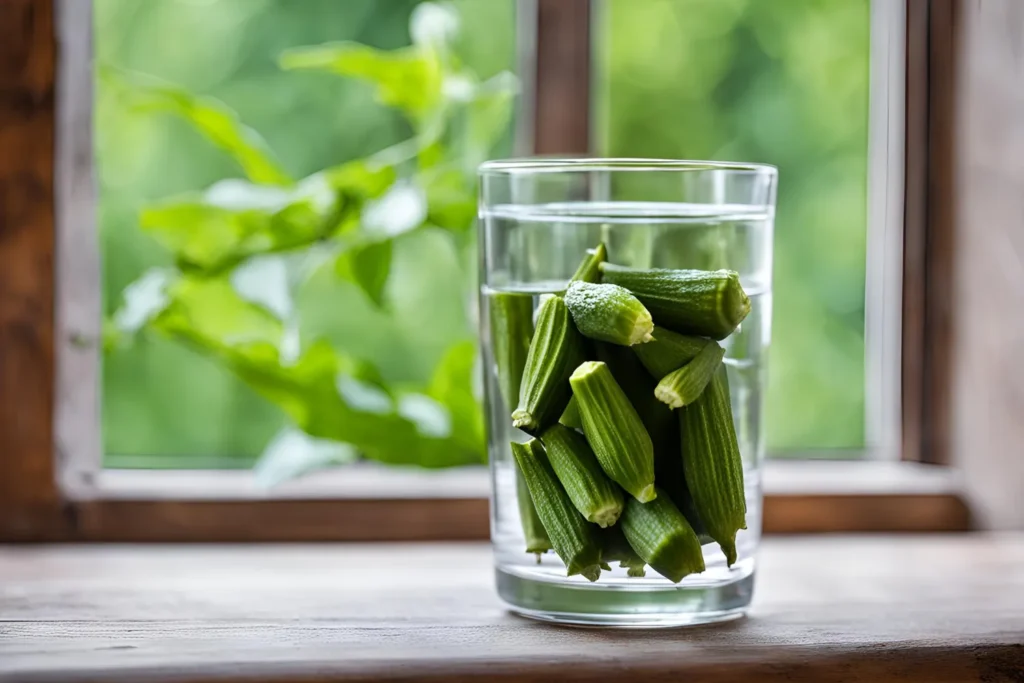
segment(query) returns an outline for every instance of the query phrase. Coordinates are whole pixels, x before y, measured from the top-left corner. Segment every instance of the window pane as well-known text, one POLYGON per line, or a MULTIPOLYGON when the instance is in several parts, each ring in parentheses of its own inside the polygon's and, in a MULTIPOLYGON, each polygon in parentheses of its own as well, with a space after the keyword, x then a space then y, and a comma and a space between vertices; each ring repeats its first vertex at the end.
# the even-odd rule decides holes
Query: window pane
MULTIPOLYGON (((476 199, 465 183, 483 144, 490 154, 508 154, 511 124, 501 114, 513 106, 494 94, 514 90, 499 74, 514 67, 514 0, 451 2, 462 28, 454 35, 446 12, 424 13, 414 0, 94 0, 96 67, 96 146, 107 337, 103 382, 103 421, 106 467, 249 467, 284 426, 300 423, 330 440, 334 426, 319 417, 311 383, 297 390, 298 374, 269 375, 257 356, 266 350, 280 367, 300 366, 319 343, 334 351, 319 357, 360 380, 344 386, 372 403, 376 387, 390 400, 399 392, 426 392, 453 348, 474 338, 470 292, 472 232, 462 226, 476 199), (297 180, 375 153, 418 134, 423 141, 440 131, 441 139, 417 154, 415 144, 408 160, 392 165, 397 181, 414 203, 412 225, 376 227, 408 233, 365 236, 345 212, 340 180, 331 180, 325 209, 318 181, 289 188, 279 175, 297 180), (281 55, 292 48, 346 40, 388 51, 412 45, 410 19, 419 10, 418 46, 444 42, 443 50, 367 58, 358 53, 343 67, 311 63, 322 57, 305 53, 306 62, 282 69, 281 55), (192 308, 183 308, 177 298, 182 277, 193 290, 192 308), (368 248, 344 264, 338 253, 355 245, 368 248), (428 216, 415 217, 426 197, 428 216), (318 240, 308 234, 329 224, 318 240), (231 122, 231 110, 248 129, 231 122)), ((383 201, 394 179, 389 177, 381 188, 344 190, 364 201, 383 201)), ((465 414, 447 412, 455 439, 465 414)))
POLYGON ((766 423, 769 448, 780 455, 801 450, 864 447, 864 352, 869 25, 869 0, 795 0, 764 2, 739 0, 610 0, 604 4, 597 63, 600 149, 609 156, 656 157, 764 162, 780 168, 775 242, 773 343, 770 356, 766 423))

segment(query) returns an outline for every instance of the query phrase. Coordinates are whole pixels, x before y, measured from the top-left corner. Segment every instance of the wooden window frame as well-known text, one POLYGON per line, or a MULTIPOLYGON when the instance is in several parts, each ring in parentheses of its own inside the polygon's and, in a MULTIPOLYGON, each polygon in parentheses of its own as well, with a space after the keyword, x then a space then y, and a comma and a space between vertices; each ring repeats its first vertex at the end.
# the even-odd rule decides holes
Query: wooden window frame
MULTIPOLYGON (((486 477, 459 472, 440 476, 427 499, 419 489, 374 469, 346 469, 344 478, 329 473, 267 495, 238 474, 99 473, 98 396, 99 297, 83 295, 89 282, 98 291, 98 258, 92 214, 91 139, 73 134, 91 127, 90 99, 74 89, 89 86, 90 79, 59 78, 61 63, 90 69, 90 3, 77 0, 7 0, 0 7, 0 444, 0 541, 285 541, 485 539, 488 535, 486 477)), ((945 332, 952 328, 952 158, 956 6, 955 0, 907 0, 907 85, 902 350, 902 453, 905 463, 770 463, 766 476, 765 532, 964 530, 972 524, 954 472, 920 463, 950 464, 948 428, 952 350, 945 332)), ((530 116, 524 116, 538 154, 585 154, 591 147, 591 0, 523 0, 520 22, 535 25, 533 58, 524 71, 530 116)))

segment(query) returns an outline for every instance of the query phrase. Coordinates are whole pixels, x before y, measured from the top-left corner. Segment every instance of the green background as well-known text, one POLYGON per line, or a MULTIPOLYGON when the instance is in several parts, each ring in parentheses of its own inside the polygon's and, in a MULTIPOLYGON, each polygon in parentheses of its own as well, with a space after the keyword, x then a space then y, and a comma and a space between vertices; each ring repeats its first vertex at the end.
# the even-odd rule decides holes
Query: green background
MULTIPOLYGON (((611 155, 743 160, 773 163, 780 168, 779 209, 776 223, 774 319, 767 412, 769 448, 778 452, 863 446, 864 301, 868 66, 868 1, 859 0, 609 0, 598 19, 596 57, 598 152, 611 155)), ((370 86, 324 74, 280 71, 275 59, 287 47, 350 39, 387 49, 409 44, 408 19, 415 2, 401 0, 95 0, 96 62, 152 74, 227 103, 264 136, 289 172, 298 178, 327 166, 367 155, 411 134, 399 115, 374 102, 370 86)), ((170 342, 149 340, 105 357, 103 395, 104 446, 111 466, 248 466, 285 421, 279 411, 211 361, 170 342)), ((112 312, 124 287, 149 267, 169 263, 168 255, 138 230, 137 212, 147 202, 239 175, 235 165, 179 120, 128 113, 97 83, 96 138, 105 311, 112 312)), ((459 256, 443 237, 425 230, 396 250, 389 287, 405 292, 410 325, 420 325, 421 301, 445 301, 431 308, 431 332, 411 346, 349 284, 323 280, 310 283, 300 301, 307 330, 356 355, 374 360, 390 381, 425 381, 445 348, 472 332, 464 281, 435 277, 440 268, 456 273, 459 256), (434 269, 429 292, 421 289, 423 268, 434 269)), ((464 0, 454 3, 463 18, 457 53, 483 78, 516 66, 513 0, 464 0)))

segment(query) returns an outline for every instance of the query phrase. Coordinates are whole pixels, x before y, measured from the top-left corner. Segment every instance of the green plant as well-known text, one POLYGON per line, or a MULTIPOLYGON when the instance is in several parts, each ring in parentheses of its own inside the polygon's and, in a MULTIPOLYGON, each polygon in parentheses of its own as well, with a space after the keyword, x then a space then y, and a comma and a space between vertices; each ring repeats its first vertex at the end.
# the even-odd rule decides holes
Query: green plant
MULTIPOLYGON (((319 70, 370 82, 379 100, 404 114, 413 136, 370 157, 329 168, 300 179, 289 177, 261 137, 222 103, 144 76, 104 67, 99 73, 104 85, 136 113, 176 115, 236 161, 245 177, 217 182, 202 193, 171 197, 143 208, 139 227, 172 255, 175 267, 150 270, 124 290, 122 303, 108 322, 105 344, 108 354, 155 334, 190 347, 230 371, 287 415, 292 425, 270 442, 256 469, 269 484, 320 466, 362 457, 392 464, 444 467, 485 461, 482 420, 475 384, 476 340, 471 334, 447 348, 425 384, 386 381, 380 367, 336 349, 323 337, 305 332, 301 294, 313 279, 327 276, 347 280, 362 290, 385 320, 399 316, 404 308, 388 289, 394 245, 420 231, 442 234, 463 257, 465 306, 470 306, 476 201, 475 169, 509 125, 517 83, 507 72, 483 82, 462 65, 450 47, 458 19, 448 5, 423 3, 412 13, 412 46, 387 52, 355 43, 333 43, 288 51, 279 60, 285 70, 319 70)), ((413 345, 430 330, 395 324, 413 345)))

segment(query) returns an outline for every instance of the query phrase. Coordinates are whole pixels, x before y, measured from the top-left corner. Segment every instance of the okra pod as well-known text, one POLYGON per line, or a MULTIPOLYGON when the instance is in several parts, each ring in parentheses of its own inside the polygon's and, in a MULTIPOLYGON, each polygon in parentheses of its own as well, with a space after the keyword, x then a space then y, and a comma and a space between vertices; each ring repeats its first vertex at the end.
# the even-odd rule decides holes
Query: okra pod
POLYGON ((683 335, 660 326, 655 325, 652 335, 653 339, 644 344, 633 346, 632 350, 653 378, 658 380, 677 369, 682 367, 694 359, 709 342, 708 338, 683 335))
POLYGON ((558 296, 550 296, 542 305, 527 356, 520 390, 518 407, 512 414, 514 426, 535 435, 557 420, 565 409, 572 394, 568 381, 569 377, 584 358, 584 341, 572 322, 564 300, 558 296))
POLYGON ((721 364, 725 353, 724 349, 713 341, 708 343, 698 355, 684 366, 668 374, 660 380, 654 391, 656 397, 671 408, 680 408, 691 403, 699 397, 721 364))
POLYGON ((653 443, 637 412, 615 380, 606 364, 599 361, 586 361, 571 374, 570 383, 579 408, 585 435, 605 473, 629 493, 644 503, 655 497, 654 480, 653 443))
MULTIPOLYGON (((518 400, 523 373, 533 332, 533 295, 513 292, 499 292, 490 298, 489 304, 491 345, 497 370, 499 389, 506 408, 514 405, 518 400)), ((551 545, 537 514, 521 473, 516 467, 517 501, 527 552, 539 554, 551 549, 551 545)))
POLYGON ((571 279, 571 282, 578 282, 595 283, 600 281, 601 277, 600 266, 607 259, 607 251, 604 242, 600 242, 595 249, 588 249, 586 255, 571 279))
POLYGON ((567 575, 582 575, 591 581, 596 581, 600 575, 601 553, 602 549, 597 527, 588 523, 576 509, 556 477, 539 439, 532 439, 525 444, 511 442, 512 452, 528 488, 536 509, 554 549, 567 567, 567 575))
POLYGON ((518 401, 523 374, 533 332, 533 295, 511 292, 499 292, 490 297, 489 304, 491 345, 497 370, 499 389, 506 406, 513 407, 518 401))
POLYGON ((630 545, 643 560, 666 578, 677 583, 689 574, 704 572, 705 566, 701 545, 693 529, 665 492, 655 498, 645 504, 633 499, 627 499, 620 523, 624 534, 630 545))
POLYGON ((705 336, 720 340, 730 335, 751 310, 750 302, 740 283, 738 272, 726 270, 711 271, 655 269, 632 269, 605 262, 601 265, 603 282, 620 285, 633 293, 645 306, 658 324, 681 333, 705 336))
POLYGON ((575 396, 572 396, 564 411, 559 419, 559 423, 572 429, 582 430, 582 422, 575 396))
POLYGON ((524 477, 517 464, 516 467, 517 504, 524 535, 526 552, 536 554, 539 562, 541 554, 552 549, 551 542, 538 515, 524 477))
POLYGON ((577 510, 589 521, 603 528, 614 525, 621 513, 623 504, 623 494, 616 484, 611 481, 601 468, 593 451, 583 436, 575 431, 560 424, 555 424, 545 430, 541 438, 553 470, 577 510))
POLYGON ((628 543, 620 525, 616 525, 602 531, 603 550, 602 559, 606 562, 618 561, 620 567, 626 568, 628 577, 644 577, 646 563, 628 543))
POLYGON ((679 410, 682 433, 682 457, 686 482, 697 512, 708 533, 721 547, 730 566, 737 560, 735 539, 738 531, 746 528, 746 505, 743 478, 743 467, 733 420, 725 365, 720 365, 708 386, 695 402, 679 410))
POLYGON ((628 346, 643 343, 650 340, 653 327, 651 315, 641 302, 623 287, 607 284, 594 284, 583 282, 572 282, 566 293, 565 300, 577 329, 586 337, 600 341, 628 346))

